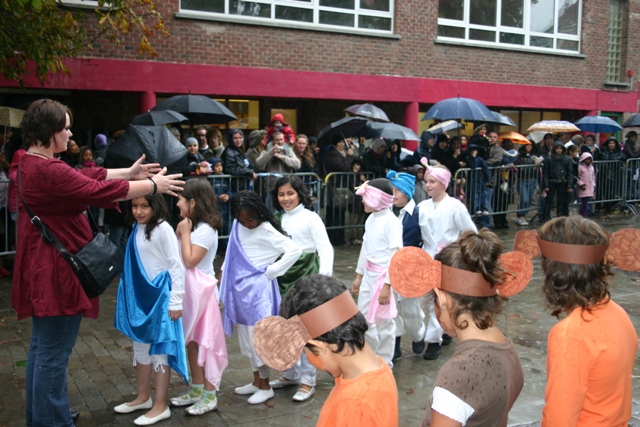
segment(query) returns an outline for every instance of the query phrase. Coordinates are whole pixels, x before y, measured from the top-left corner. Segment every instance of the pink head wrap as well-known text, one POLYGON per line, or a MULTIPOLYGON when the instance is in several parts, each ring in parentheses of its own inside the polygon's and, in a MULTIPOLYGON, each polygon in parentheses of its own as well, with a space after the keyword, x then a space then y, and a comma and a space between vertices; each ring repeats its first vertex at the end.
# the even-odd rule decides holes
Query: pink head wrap
POLYGON ((357 189, 356 194, 362 197, 367 206, 376 211, 379 211, 390 208, 393 200, 393 196, 377 188, 368 185, 369 181, 366 181, 357 189))
POLYGON ((421 163, 425 168, 425 177, 430 174, 433 177, 440 182, 444 184, 445 188, 448 187, 451 180, 451 172, 445 167, 439 168, 441 167, 435 168, 429 166, 429 160, 425 157, 421 158, 421 163))

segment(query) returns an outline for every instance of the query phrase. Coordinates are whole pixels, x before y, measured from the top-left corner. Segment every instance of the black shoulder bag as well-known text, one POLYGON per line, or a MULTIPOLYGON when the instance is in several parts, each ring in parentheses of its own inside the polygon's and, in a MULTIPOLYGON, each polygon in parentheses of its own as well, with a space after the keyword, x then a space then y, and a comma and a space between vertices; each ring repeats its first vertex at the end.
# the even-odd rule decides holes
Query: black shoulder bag
POLYGON ((88 298, 92 298, 102 294, 119 274, 123 264, 123 255, 116 245, 112 243, 106 235, 100 231, 91 213, 87 209, 87 216, 93 232, 93 239, 76 254, 71 254, 59 241, 51 231, 29 207, 23 199, 22 194, 19 169, 19 186, 22 202, 31 219, 31 223, 37 228, 46 244, 53 244, 63 257, 71 266, 78 278, 88 298))

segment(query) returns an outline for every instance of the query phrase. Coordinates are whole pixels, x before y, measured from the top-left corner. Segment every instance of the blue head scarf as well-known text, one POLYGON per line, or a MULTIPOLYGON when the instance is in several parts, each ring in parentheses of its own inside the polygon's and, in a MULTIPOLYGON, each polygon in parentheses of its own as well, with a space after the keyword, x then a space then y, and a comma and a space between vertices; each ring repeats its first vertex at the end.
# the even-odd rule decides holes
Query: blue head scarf
POLYGON ((392 185, 405 194, 410 201, 414 195, 415 184, 416 178, 412 175, 408 173, 402 172, 398 172, 391 170, 387 173, 386 177, 392 185))

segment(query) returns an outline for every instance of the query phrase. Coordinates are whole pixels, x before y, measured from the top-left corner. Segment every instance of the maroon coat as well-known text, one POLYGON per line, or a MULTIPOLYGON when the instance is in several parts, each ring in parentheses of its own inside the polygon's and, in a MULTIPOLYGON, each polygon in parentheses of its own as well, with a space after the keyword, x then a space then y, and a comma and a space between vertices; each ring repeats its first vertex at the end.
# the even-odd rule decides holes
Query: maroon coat
MULTIPOLYGON (((78 170, 57 159, 48 160, 32 155, 25 155, 19 167, 22 191, 25 202, 71 253, 76 253, 92 239, 92 232, 88 221, 83 213, 90 205, 105 208, 114 208, 114 200, 126 197, 130 184, 124 180, 105 180, 107 171, 103 168, 87 168, 78 170)), ((12 307, 17 313, 18 319, 29 317, 69 316, 84 313, 86 317, 96 318, 98 314, 98 298, 88 299, 71 267, 54 246, 45 244, 24 208, 18 187, 17 192, 19 214, 18 225, 18 237, 12 287, 12 307)))

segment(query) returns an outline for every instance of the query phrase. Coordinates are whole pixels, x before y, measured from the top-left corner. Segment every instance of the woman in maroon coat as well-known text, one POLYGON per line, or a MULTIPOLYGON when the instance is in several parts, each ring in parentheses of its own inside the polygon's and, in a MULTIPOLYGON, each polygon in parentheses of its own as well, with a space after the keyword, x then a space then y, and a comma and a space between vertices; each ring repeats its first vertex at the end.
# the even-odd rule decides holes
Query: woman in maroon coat
POLYGON ((26 383, 26 425, 31 426, 73 426, 68 400, 66 374, 68 360, 76 340, 82 316, 96 318, 98 314, 98 298, 87 298, 79 281, 69 265, 53 245, 47 245, 25 211, 22 199, 71 253, 75 253, 93 239, 89 223, 83 213, 90 205, 105 208, 115 207, 117 202, 157 192, 174 195, 181 189, 180 175, 164 175, 165 170, 160 171, 157 164, 142 164, 144 156, 127 169, 86 168, 78 171, 53 156, 65 151, 70 137, 71 113, 66 106, 48 99, 42 99, 32 103, 24 115, 21 125, 26 152, 18 167, 18 238, 12 288, 12 305, 19 319, 32 317, 32 334, 27 362, 26 383))

